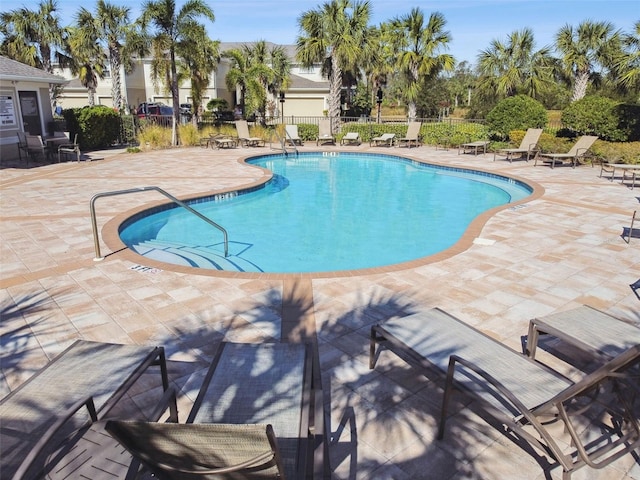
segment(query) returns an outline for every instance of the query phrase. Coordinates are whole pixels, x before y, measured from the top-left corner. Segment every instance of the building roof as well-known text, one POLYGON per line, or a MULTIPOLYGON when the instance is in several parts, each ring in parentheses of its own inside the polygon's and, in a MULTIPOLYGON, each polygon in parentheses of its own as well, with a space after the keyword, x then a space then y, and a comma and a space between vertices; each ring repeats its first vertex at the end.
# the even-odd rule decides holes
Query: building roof
POLYGON ((51 74, 42 70, 8 58, 0 55, 0 79, 5 80, 23 81, 38 82, 58 84, 63 84, 67 83, 67 80, 60 76, 51 74))

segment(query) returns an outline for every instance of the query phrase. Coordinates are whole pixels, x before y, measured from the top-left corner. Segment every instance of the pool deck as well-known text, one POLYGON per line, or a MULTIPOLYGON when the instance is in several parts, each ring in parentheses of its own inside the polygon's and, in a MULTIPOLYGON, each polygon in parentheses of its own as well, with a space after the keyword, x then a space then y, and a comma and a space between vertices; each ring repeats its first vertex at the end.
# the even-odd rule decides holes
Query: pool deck
MULTIPOLYGON (((0 398, 12 391, 77 338, 107 342, 164 345, 168 352, 171 380, 180 390, 180 419, 184 421, 218 343, 223 339, 246 342, 306 338, 317 339, 323 378, 332 476, 337 479, 543 479, 547 473, 541 464, 464 407, 451 418, 445 440, 435 440, 441 391, 438 384, 419 375, 388 352, 383 353, 375 370, 368 370, 368 334, 372 323, 438 306, 518 350, 530 318, 586 304, 640 324, 640 292, 631 286, 640 280, 640 235, 626 242, 622 235, 629 226, 633 210, 640 210, 640 192, 598 176, 601 168, 533 166, 533 162, 493 160, 493 154, 459 155, 456 149, 323 146, 308 142, 300 151, 364 151, 398 154, 445 165, 470 167, 517 176, 542 186, 538 196, 473 224, 463 242, 449 252, 392 268, 331 275, 238 275, 165 268, 117 247, 112 220, 136 208, 163 200, 155 191, 101 199, 96 203, 104 260, 96 262, 88 202, 95 193, 156 185, 179 197, 246 186, 265 179, 263 171, 237 162, 246 156, 270 152, 268 147, 214 150, 196 147, 135 154, 108 151, 97 154, 102 160, 22 167, 14 162, 1 163, 0 290, 2 297, 0 398)), ((640 480, 640 463, 628 454, 603 470, 579 469, 573 479, 640 480)), ((132 394, 132 405, 144 404, 146 391, 142 388, 132 394)), ((561 470, 553 468, 551 478, 561 478, 561 470)))

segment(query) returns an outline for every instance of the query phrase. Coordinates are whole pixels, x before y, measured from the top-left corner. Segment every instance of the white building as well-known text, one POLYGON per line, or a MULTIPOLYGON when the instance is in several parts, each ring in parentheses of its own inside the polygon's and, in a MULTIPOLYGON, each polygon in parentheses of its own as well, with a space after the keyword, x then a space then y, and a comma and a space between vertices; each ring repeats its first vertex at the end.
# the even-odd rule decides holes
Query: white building
MULTIPOLYGON (((278 109, 283 108, 285 116, 322 116, 327 107, 327 99, 329 92, 329 82, 321 76, 320 65, 304 69, 295 59, 295 45, 283 46, 288 54, 292 64, 291 87, 285 91, 285 103, 281 103, 279 98, 272 98, 278 109)), ((160 102, 168 105, 172 104, 170 92, 158 90, 154 85, 151 74, 151 59, 146 58, 137 61, 132 72, 126 75, 122 68, 121 77, 124 102, 132 108, 144 102, 160 102)), ((57 102, 62 108, 74 108, 88 105, 88 92, 68 69, 57 69, 56 73, 69 80, 57 102)), ((213 98, 221 98, 227 100, 230 109, 237 103, 237 92, 229 91, 226 86, 225 80, 230 64, 228 59, 222 58, 215 74, 204 96, 203 105, 213 98)), ((95 98, 96 104, 112 106, 111 85, 111 75, 107 74, 105 78, 98 81, 95 98)), ((190 93, 190 85, 187 80, 179 86, 179 103, 192 103, 190 93)), ((220 52, 242 47, 242 43, 220 43, 220 52)), ((268 43, 269 48, 276 45, 268 43)))

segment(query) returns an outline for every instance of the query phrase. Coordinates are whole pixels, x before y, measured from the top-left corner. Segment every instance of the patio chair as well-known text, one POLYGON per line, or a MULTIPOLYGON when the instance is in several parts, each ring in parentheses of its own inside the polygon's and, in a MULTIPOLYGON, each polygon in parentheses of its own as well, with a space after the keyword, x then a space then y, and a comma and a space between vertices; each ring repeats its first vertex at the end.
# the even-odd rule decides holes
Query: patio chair
POLYGON ((79 144, 77 143, 77 139, 78 135, 76 133, 72 142, 59 144, 58 149, 58 162, 60 163, 63 154, 70 154, 76 156, 76 161, 80 162, 81 157, 81 153, 79 144))
POLYGON ((523 158, 528 162, 532 154, 534 155, 537 151, 537 145, 540 137, 544 129, 537 129, 529 128, 526 132, 518 148, 511 148, 499 149, 494 152, 494 162, 497 155, 505 155, 507 160, 512 163, 514 156, 518 155, 523 158))
POLYGON ((239 142, 242 146, 264 146, 265 142, 262 138, 250 136, 248 124, 246 120, 236 120, 235 125, 237 130, 239 142))
POLYGON ((408 128, 405 137, 397 139, 398 146, 406 145, 409 149, 413 145, 417 147, 421 144, 420 131, 422 126, 422 122, 409 122, 408 128))
POLYGON ((374 368, 376 361, 376 344, 383 344, 407 362, 426 372, 433 372, 446 380, 439 423, 438 438, 443 438, 449 405, 454 387, 459 388, 478 401, 475 405, 486 414, 499 422, 511 438, 525 440, 544 454, 549 456, 563 469, 563 478, 568 479, 575 470, 586 465, 595 468, 601 468, 640 447, 640 424, 623 395, 624 389, 618 389, 618 373, 640 361, 640 344, 628 349, 593 372, 576 381, 569 379, 486 335, 440 309, 435 309, 390 321, 371 327, 370 368, 374 368), (615 386, 601 394, 615 396, 602 406, 593 391, 615 386), (597 409, 602 418, 590 418, 590 424, 584 425, 587 409, 597 409), (605 412, 614 417, 609 424, 604 418, 605 412), (553 426, 561 423, 565 430, 553 426), (585 408, 576 411, 577 404, 585 408))
MULTIPOLYGON (((56 465, 63 465, 55 469, 58 475, 69 474, 78 463, 87 462, 102 448, 93 441, 85 442, 93 446, 71 455, 77 459, 72 462, 62 460, 71 448, 81 442, 88 418, 83 407, 87 406, 92 421, 100 420, 111 413, 125 394, 148 368, 159 365, 160 378, 164 392, 169 389, 164 351, 162 347, 111 344, 78 340, 23 384, 0 401, 0 444, 2 448, 0 459, 0 470, 3 478, 29 478, 56 465)), ((177 418, 177 409, 172 405, 172 417, 177 418)), ((71 475, 78 479, 81 475, 76 472, 71 475)), ((97 478, 94 474, 87 478, 97 478)))
POLYGON ((370 141, 370 146, 377 146, 382 145, 391 147, 394 143, 396 135, 393 133, 385 133, 380 136, 372 138, 370 141))
POLYGON ((535 157, 535 161, 534 166, 537 166, 537 162, 540 157, 542 162, 551 164, 552 169, 558 161, 561 165, 566 161, 570 162, 573 168, 575 168, 580 160, 584 158, 593 144, 598 138, 597 136, 585 136, 580 137, 567 153, 542 153, 538 152, 535 157))
POLYGON ((186 474, 206 478, 220 478, 220 474, 225 473, 231 478, 281 478, 300 479, 323 476, 324 472, 323 412, 319 370, 309 345, 288 343, 243 344, 223 342, 210 367, 186 423, 181 425, 152 424, 141 422, 108 422, 106 427, 128 450, 161 479, 185 478, 186 474))
POLYGON ((316 140, 317 145, 327 144, 331 144, 335 145, 336 141, 335 137, 331 131, 331 119, 321 119, 319 122, 319 133, 316 140))
POLYGON ((19 131, 18 133, 17 131, 18 143, 18 148, 19 158, 22 159, 23 152, 25 155, 28 163, 29 154, 28 153, 27 145, 26 136, 24 132, 19 131))
POLYGON ((341 145, 360 145, 361 143, 359 133, 355 132, 347 132, 340 141, 341 145))
POLYGON ((51 155, 51 150, 44 141, 40 135, 26 135, 27 154, 35 160, 37 157, 42 156, 43 160, 49 160, 51 155))
POLYGON ((272 425, 259 424, 255 425, 215 424, 186 424, 116 421, 108 421, 105 428, 114 437, 136 458, 143 462, 145 466, 160 479, 179 479, 196 477, 204 479, 235 478, 282 478, 284 471, 272 425))
POLYGON ((285 125, 285 137, 288 142, 292 145, 297 145, 302 146, 303 142, 298 133, 298 125, 285 125))

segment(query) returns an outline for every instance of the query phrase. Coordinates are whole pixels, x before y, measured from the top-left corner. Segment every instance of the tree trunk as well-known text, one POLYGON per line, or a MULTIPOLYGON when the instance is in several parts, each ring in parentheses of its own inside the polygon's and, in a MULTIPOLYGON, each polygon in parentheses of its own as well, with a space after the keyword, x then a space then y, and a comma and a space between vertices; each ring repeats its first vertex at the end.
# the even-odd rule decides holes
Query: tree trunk
POLYGON ((95 97, 96 89, 94 86, 90 86, 87 88, 88 98, 88 103, 89 107, 94 107, 95 105, 95 97))
POLYGON ((332 133, 334 134, 338 133, 340 126, 340 116, 341 110, 340 105, 340 101, 342 86, 342 71, 337 62, 336 58, 332 55, 331 60, 332 66, 329 80, 330 84, 329 99, 328 103, 329 109, 329 116, 332 120, 331 124, 332 126, 332 133))
POLYGON ((589 82, 589 72, 579 72, 576 76, 574 87, 572 94, 571 102, 573 102, 582 99, 586 94, 587 89, 589 82))
POLYGON ((111 71, 112 85, 112 90, 111 90, 113 106, 120 113, 122 106, 121 79, 120 74, 121 61, 120 56, 120 52, 117 46, 111 45, 109 49, 109 62, 111 71))

